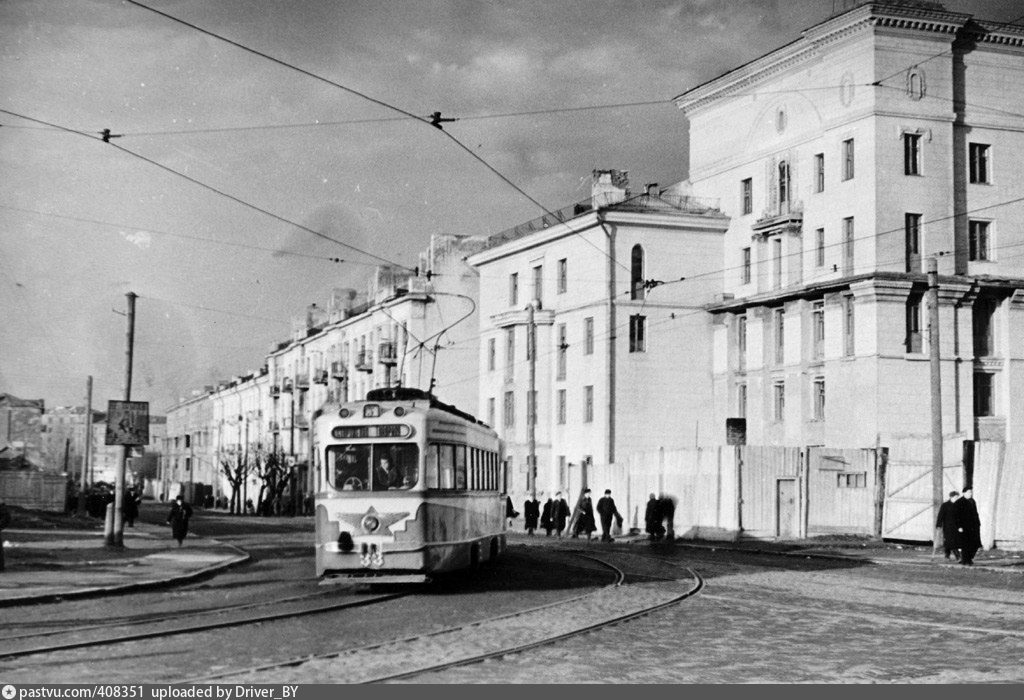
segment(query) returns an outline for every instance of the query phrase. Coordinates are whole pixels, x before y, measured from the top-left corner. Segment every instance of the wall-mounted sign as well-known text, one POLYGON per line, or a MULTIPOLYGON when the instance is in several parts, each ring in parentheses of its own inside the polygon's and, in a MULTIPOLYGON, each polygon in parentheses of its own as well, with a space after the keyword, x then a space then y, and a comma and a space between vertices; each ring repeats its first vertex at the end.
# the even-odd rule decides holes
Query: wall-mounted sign
POLYGON ((109 400, 108 405, 105 441, 105 445, 123 445, 134 446, 147 445, 149 441, 149 406, 147 402, 119 401, 109 400))

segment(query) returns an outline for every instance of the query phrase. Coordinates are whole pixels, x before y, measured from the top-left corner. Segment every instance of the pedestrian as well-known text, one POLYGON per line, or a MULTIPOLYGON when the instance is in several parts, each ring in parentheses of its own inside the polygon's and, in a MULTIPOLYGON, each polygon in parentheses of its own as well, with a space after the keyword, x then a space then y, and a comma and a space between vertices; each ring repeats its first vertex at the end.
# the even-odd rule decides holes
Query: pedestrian
POLYGON ((171 525, 173 538, 177 540, 180 548, 188 532, 189 520, 192 515, 192 509, 190 505, 184 502, 183 496, 179 494, 172 506, 166 522, 171 525))
POLYGON ((511 497, 507 495, 506 500, 506 517, 508 520, 508 527, 512 527, 512 520, 518 517, 519 513, 514 510, 514 506, 511 497))
POLYGON ((662 516, 659 499, 654 493, 650 493, 646 508, 645 515, 645 528, 651 541, 659 541, 665 536, 665 529, 662 522, 662 516))
POLYGON ((0 571, 3 571, 5 567, 4 557, 2 531, 10 525, 11 517, 5 502, 0 501, 0 571))
POLYGON ((675 500, 669 495, 662 493, 659 500, 659 511, 664 525, 666 541, 674 540, 674 524, 675 500))
POLYGON ((535 497, 531 496, 524 502, 524 514, 525 528, 528 535, 532 536, 537 526, 540 515, 540 506, 539 502, 535 497))
POLYGON ((612 497, 610 489, 606 489, 603 496, 597 503, 597 511, 599 515, 603 532, 601 540, 607 542, 613 542, 612 531, 612 522, 614 518, 621 526, 622 517, 619 513, 612 497))
POLYGON ((959 544, 961 551, 961 564, 968 566, 972 565, 976 553, 982 546, 980 535, 980 520, 976 504, 973 498, 973 489, 969 486, 964 488, 961 497, 957 502, 956 510, 959 539, 959 544))
POLYGON ((956 560, 960 562, 958 522, 957 517, 959 494, 956 490, 949 492, 949 499, 941 504, 937 514, 936 527, 942 531, 944 553, 945 559, 949 559, 952 553, 956 560))
POLYGON ((565 500, 560 491, 556 493, 553 505, 552 522, 558 537, 561 538, 567 523, 571 515, 571 511, 566 500, 565 500))
POLYGON ((555 507, 555 501, 549 496, 543 506, 540 521, 541 528, 545 529, 547 537, 550 537, 554 527, 553 511, 555 507))
POLYGON ((139 506, 140 500, 136 495, 133 489, 128 489, 124 497, 123 510, 124 520, 128 527, 134 527, 134 521, 138 518, 139 512, 139 506))
POLYGON ((584 490, 577 506, 577 515, 572 537, 577 537, 582 533, 586 533, 588 541, 592 538, 592 534, 596 531, 593 506, 590 494, 590 488, 584 490))

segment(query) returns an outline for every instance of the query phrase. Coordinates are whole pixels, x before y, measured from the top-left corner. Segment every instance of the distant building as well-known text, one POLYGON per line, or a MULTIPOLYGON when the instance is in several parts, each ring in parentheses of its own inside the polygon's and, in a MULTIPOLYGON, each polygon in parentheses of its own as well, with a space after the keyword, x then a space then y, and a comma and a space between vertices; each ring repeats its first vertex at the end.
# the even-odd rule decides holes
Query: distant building
POLYGON ((41 424, 43 432, 43 451, 46 469, 54 471, 66 472, 76 478, 80 477, 85 454, 87 410, 81 406, 59 406, 47 410, 41 417, 41 424))
POLYGON ((0 396, 0 468, 42 468, 45 464, 43 429, 44 400, 22 399, 3 392, 0 396))

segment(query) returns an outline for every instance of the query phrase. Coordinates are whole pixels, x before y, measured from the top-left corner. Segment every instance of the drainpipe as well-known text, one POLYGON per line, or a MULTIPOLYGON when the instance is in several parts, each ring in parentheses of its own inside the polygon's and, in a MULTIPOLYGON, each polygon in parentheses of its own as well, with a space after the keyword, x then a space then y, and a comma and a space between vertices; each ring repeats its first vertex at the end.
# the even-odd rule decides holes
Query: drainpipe
POLYGON ((606 235, 608 246, 608 324, 609 332, 607 358, 608 398, 608 428, 607 459, 609 466, 615 462, 615 456, 616 436, 615 432, 616 400, 616 307, 615 303, 616 289, 616 268, 615 249, 616 225, 606 225, 603 213, 600 209, 597 213, 598 223, 606 235))

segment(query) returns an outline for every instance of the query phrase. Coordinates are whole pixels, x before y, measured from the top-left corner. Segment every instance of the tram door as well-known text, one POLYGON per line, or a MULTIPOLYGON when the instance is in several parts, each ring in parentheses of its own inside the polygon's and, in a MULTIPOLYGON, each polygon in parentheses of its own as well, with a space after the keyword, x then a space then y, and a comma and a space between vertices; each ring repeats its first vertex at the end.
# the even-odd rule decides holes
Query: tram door
POLYGON ((777 517, 777 536, 781 538, 793 538, 797 530, 797 481, 793 479, 779 479, 776 481, 777 487, 776 509, 777 517))

